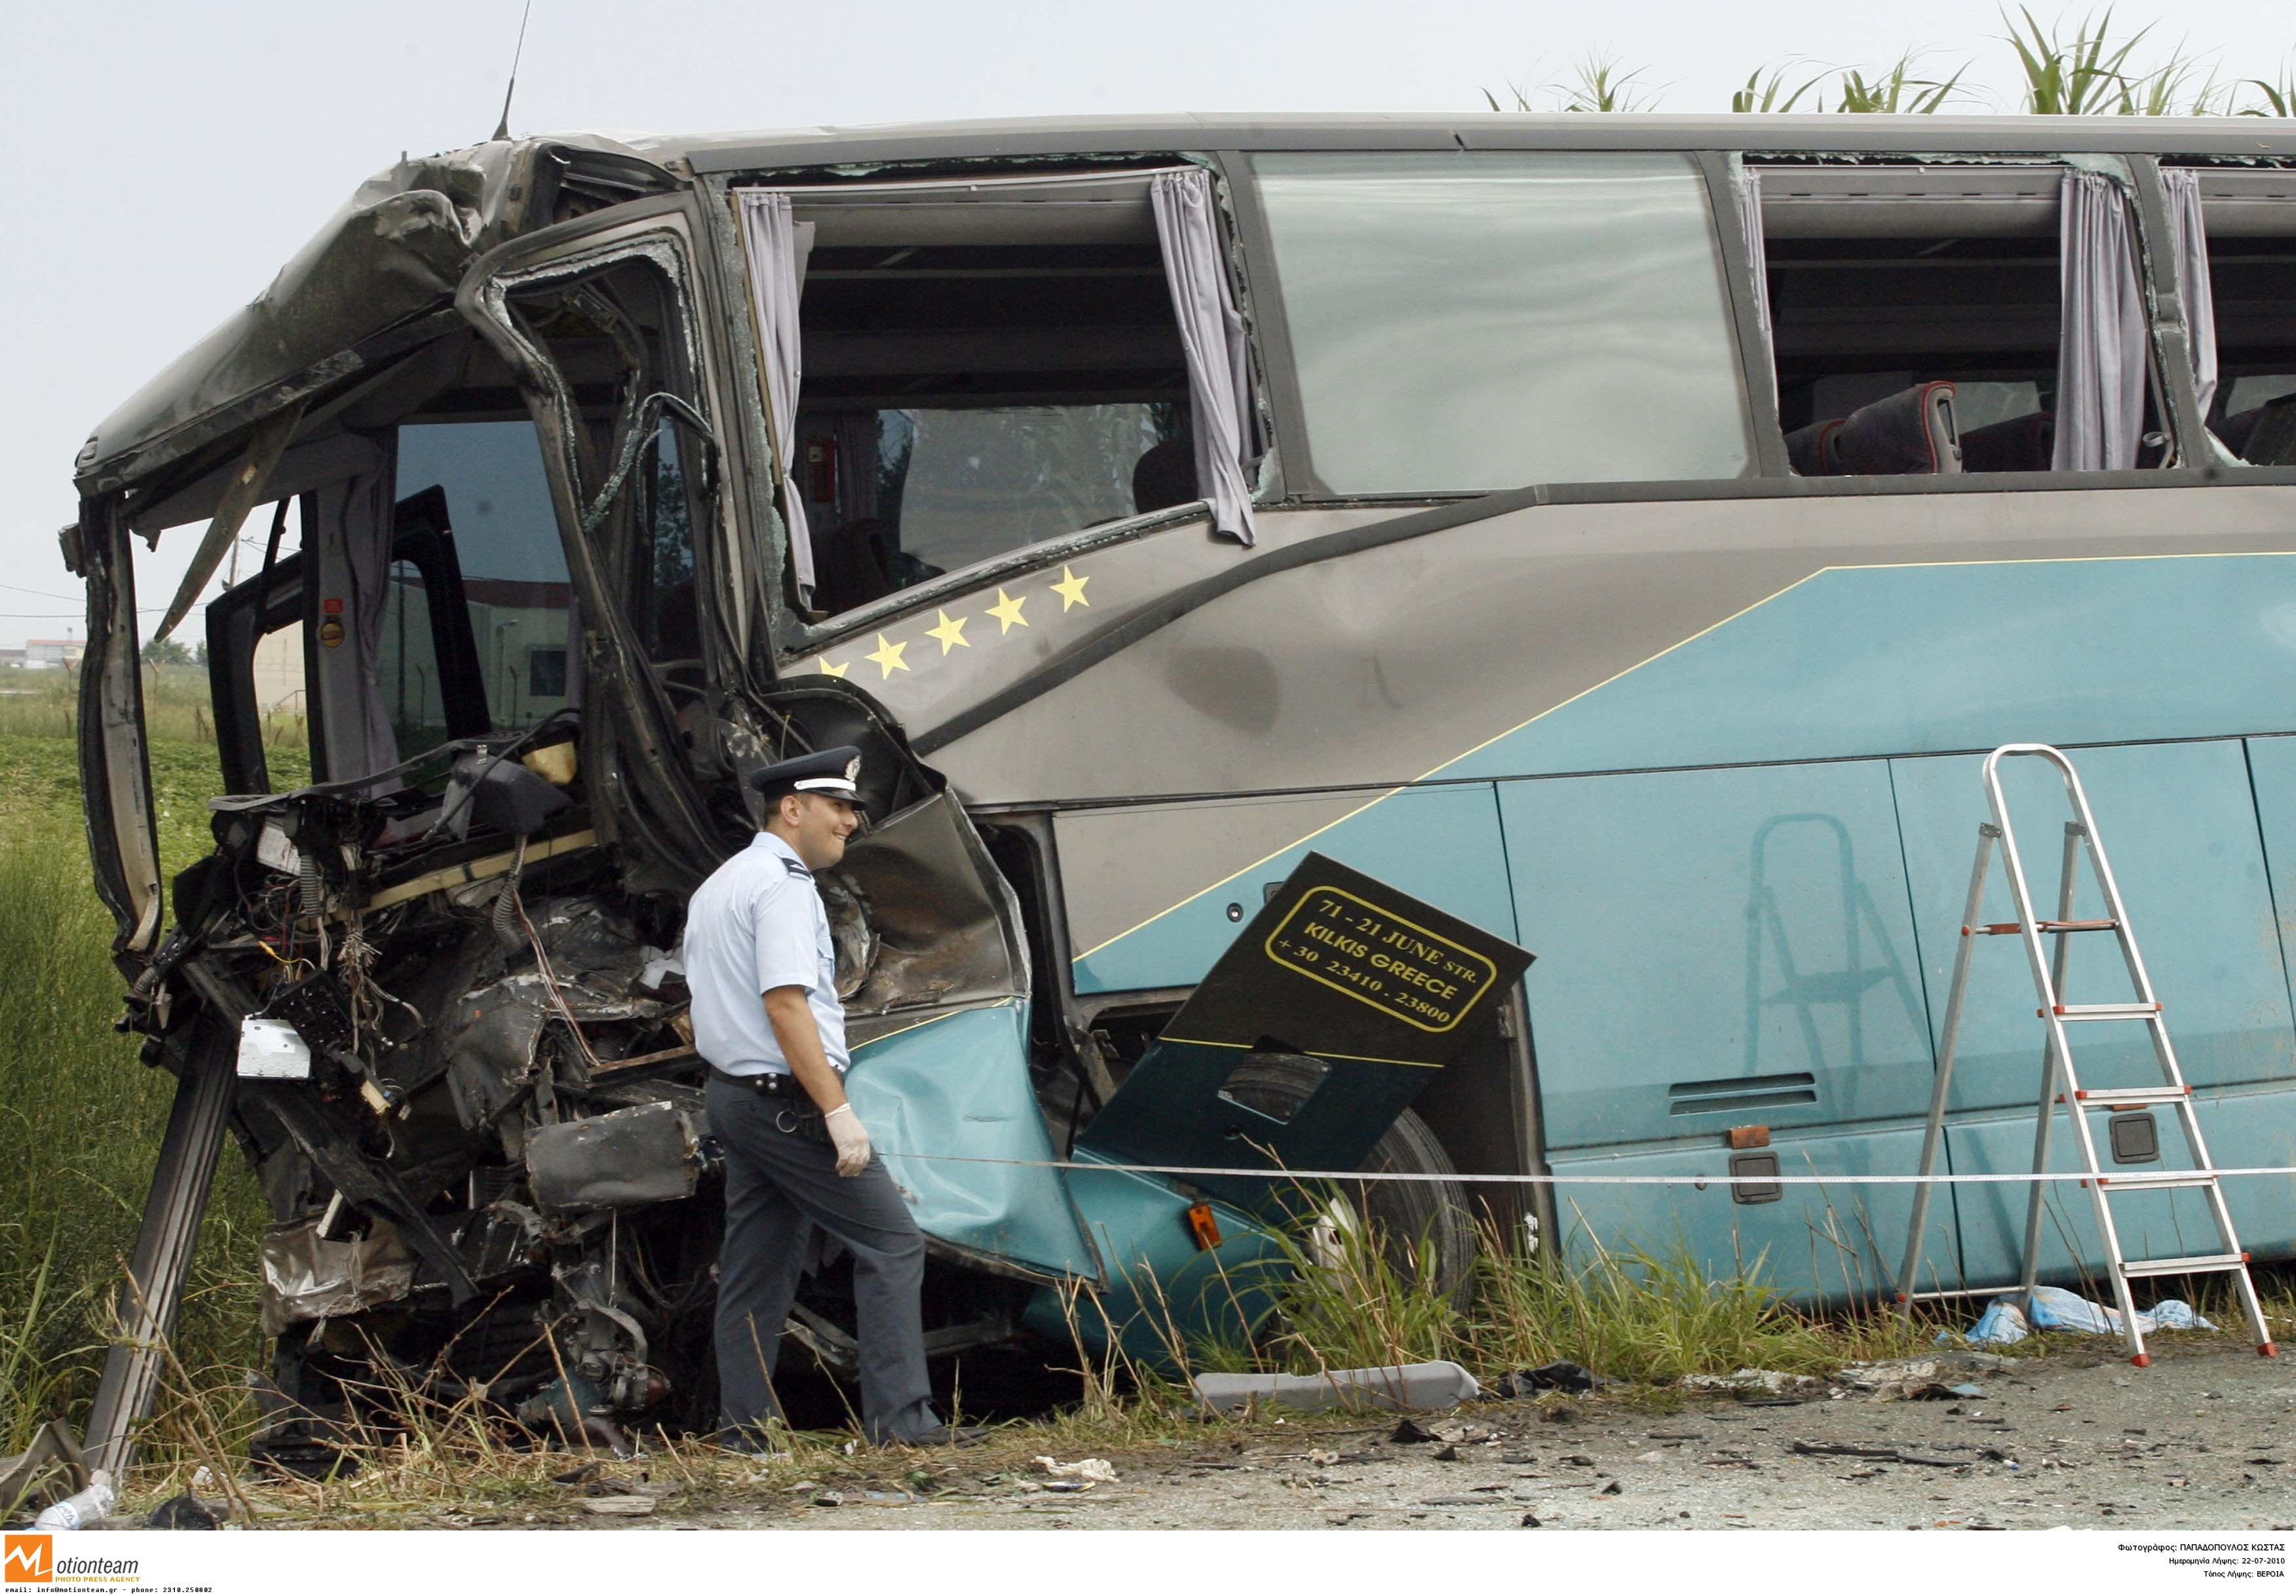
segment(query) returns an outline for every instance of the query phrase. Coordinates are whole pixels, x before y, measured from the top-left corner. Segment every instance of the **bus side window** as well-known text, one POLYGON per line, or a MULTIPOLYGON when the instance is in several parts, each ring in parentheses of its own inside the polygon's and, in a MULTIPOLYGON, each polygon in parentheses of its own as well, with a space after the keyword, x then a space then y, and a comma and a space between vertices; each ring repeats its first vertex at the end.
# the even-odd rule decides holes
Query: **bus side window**
POLYGON ((1252 164, 1272 241, 1275 280, 1293 356, 1311 476, 1322 489, 1337 495, 1473 492, 1547 483, 1731 479, 1752 472, 1752 427, 1705 184, 1689 157, 1669 153, 1462 151, 1255 156, 1252 164))
MULTIPOLYGON (((275 790, 275 774, 291 789, 310 774, 309 749, 282 746, 278 734, 308 717, 303 559, 299 552, 280 555, 275 544, 258 574, 220 593, 205 609, 210 695, 226 794, 250 795, 275 790)), ((283 502, 277 528, 284 542, 291 505, 283 502)))
POLYGON ((2211 433, 2240 464, 2296 467, 2296 169, 2166 169, 2173 210, 2181 183, 2197 187, 2207 292, 2185 294, 2196 355, 2211 344, 2215 350, 2212 387, 2202 358, 2203 401, 2211 433))
POLYGON ((800 189, 791 193, 802 370, 783 494, 800 502, 812 568, 811 611, 824 618, 1080 528, 1191 503, 1212 492, 1196 478, 1188 351, 1177 320, 1147 172, 800 189))
MULTIPOLYGON (((2096 306, 2064 304, 2061 236, 2068 168, 2057 164, 1749 165, 1744 185, 1750 248, 1760 270, 1784 430, 1793 470, 1806 477, 2052 471, 2072 452, 2057 441, 2061 356, 2069 318, 2100 315, 2096 306)), ((2124 312, 2105 330, 2076 324, 2071 336, 2118 337, 2145 348, 2133 207, 2110 189, 2087 201, 2120 213, 2097 260, 2080 263, 2095 280, 2126 289, 2105 310, 2124 312)), ((2101 405, 2112 432, 2087 466, 2147 467, 2165 462, 2167 444, 2157 375, 2130 377, 2144 391, 2135 411, 2101 405)))

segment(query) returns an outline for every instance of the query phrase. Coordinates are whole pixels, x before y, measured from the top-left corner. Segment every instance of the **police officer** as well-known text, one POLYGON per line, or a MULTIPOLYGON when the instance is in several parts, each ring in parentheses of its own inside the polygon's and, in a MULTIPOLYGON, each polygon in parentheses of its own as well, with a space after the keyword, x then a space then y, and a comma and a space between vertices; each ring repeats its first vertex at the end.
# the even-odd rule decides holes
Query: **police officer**
POLYGON ((816 1226, 840 1240, 854 1256, 864 1426, 871 1441, 934 1442, 953 1439, 931 1406, 921 1321, 922 1235, 843 1091, 849 1059, 828 921, 812 872, 836 866, 858 823, 859 751, 845 746, 779 762, 750 778, 764 804, 764 831, 699 887, 689 905, 683 947, 696 1047, 710 1067, 706 1098, 709 1124, 726 1149, 726 1220, 715 1333, 726 1441, 755 1450, 763 1420, 781 1414, 771 1383, 783 1330, 816 1226))

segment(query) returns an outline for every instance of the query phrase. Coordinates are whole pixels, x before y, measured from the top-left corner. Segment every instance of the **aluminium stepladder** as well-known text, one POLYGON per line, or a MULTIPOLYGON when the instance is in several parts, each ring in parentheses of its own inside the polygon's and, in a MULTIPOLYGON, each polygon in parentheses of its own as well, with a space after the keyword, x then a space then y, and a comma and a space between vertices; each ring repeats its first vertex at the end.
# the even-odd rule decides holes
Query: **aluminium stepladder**
POLYGON ((1898 1276, 1898 1301, 1907 1311, 1920 1299, 1978 1295, 2013 1296, 2031 1317, 2046 1183, 2030 1183, 2018 1288, 1989 1292, 1915 1289, 1973 948, 1980 936, 2016 935, 2025 947, 2046 1033, 2032 1171, 2046 1173, 2053 1122, 2059 1104, 2065 1108, 2075 1132, 2081 1185, 2090 1192, 2128 1352, 2138 1368, 2150 1364, 2129 1285, 2130 1278, 2220 1273, 2234 1277, 2261 1355, 2276 1353, 2240 1244, 2168 1033, 2161 1003, 2152 985, 2079 777, 2062 752, 2043 744, 2007 744, 1991 752, 1981 773, 1992 820, 1981 825, 1945 1016, 1904 1264, 1898 1276), (2055 919, 2037 919, 1998 772, 2003 758, 2027 755, 2052 761, 2062 777, 2074 818, 2066 823, 2055 919), (2179 1189, 2202 1191, 2221 1244, 2215 1254, 2130 1262, 2123 1257, 2110 1199, 2120 1192, 2179 1189), (2102 1170, 2087 1109, 2098 1105, 2117 1109, 2157 1106, 2173 1109, 2192 1154, 2193 1169, 2120 1174, 2102 1170), (2076 1074, 2067 1027, 2103 1020, 2144 1024, 2164 1084, 2157 1086, 2084 1089, 2076 1074), (2125 961, 2135 997, 2121 1003, 2071 1004, 2063 1002, 2071 935, 2112 932, 2125 961), (1988 869, 1998 842, 2018 919, 2006 924, 1980 922, 1988 869), (2079 858, 2085 850, 2102 895, 2103 919, 2072 920, 2079 858))

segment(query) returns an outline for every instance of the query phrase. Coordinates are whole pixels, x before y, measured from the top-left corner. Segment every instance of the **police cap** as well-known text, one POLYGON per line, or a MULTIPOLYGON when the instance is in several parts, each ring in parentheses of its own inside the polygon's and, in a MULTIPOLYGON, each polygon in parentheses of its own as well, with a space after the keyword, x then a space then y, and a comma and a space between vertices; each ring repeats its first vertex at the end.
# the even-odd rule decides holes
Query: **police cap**
POLYGON ((813 792, 859 805, 858 782, 861 761, 860 750, 853 746, 840 746, 783 760, 756 772, 750 777, 750 785, 770 804, 787 793, 813 792))

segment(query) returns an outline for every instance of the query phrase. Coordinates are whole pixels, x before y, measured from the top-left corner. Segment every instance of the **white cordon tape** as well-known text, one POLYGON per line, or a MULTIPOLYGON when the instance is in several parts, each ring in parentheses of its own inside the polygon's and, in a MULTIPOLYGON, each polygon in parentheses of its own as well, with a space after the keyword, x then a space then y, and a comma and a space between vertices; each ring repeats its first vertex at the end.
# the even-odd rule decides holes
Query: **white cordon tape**
MULTIPOLYGON (((1998 1184, 2086 1183, 2093 1177, 2083 1172, 1953 1174, 1691 1174, 1664 1175, 1421 1174, 1415 1173, 1210 1167, 986 1158, 879 1150, 883 1158, 1051 1169, 1078 1173, 1113 1173, 1271 1179, 1481 1184, 1562 1185, 1573 1184, 1710 1186, 1742 1184, 1770 1185, 1998 1184)), ((2274 1175, 2296 1176, 2296 1166, 2219 1168, 2209 1172, 2169 1170, 2102 1175, 2101 1183, 2110 1190, 2116 1179, 2132 1182, 2124 1191, 2162 1189, 2152 1183, 2161 1174, 2210 1174, 2218 1178, 2274 1175)))

